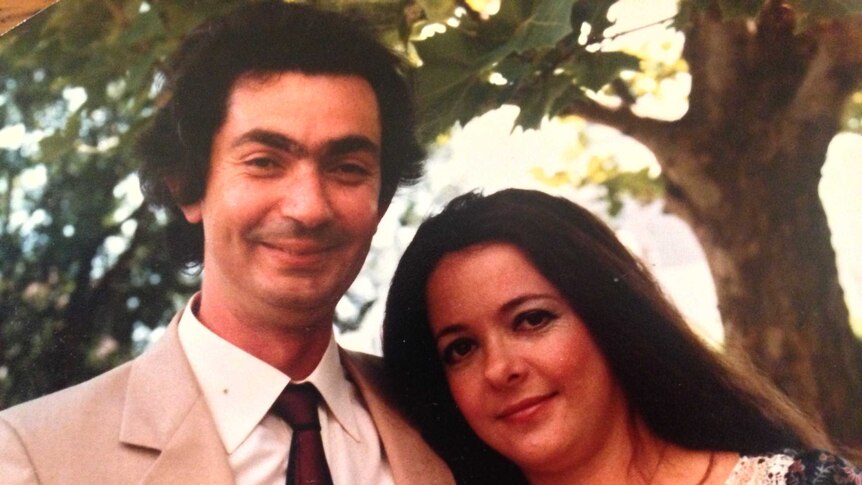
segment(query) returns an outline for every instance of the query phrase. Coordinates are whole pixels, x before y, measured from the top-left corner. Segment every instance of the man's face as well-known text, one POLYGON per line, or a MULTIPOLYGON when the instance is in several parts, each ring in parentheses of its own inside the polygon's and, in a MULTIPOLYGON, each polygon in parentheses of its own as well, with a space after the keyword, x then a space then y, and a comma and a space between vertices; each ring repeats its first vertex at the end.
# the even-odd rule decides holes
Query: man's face
POLYGON ((381 126, 375 94, 365 79, 355 76, 313 75, 290 72, 263 77, 240 78, 229 97, 225 121, 214 137, 205 196, 197 203, 182 208, 189 223, 203 222, 205 238, 203 292, 202 304, 215 303, 231 311, 235 308, 252 311, 256 308, 318 313, 332 310, 360 270, 384 208, 379 207, 381 126))

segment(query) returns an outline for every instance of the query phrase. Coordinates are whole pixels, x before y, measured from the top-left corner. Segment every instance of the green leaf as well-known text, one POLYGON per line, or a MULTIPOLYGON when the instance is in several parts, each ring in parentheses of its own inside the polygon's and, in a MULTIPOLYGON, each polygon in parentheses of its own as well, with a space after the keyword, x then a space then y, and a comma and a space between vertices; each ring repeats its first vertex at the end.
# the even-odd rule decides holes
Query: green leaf
POLYGON ((573 31, 579 32, 583 23, 588 23, 591 27, 592 35, 601 36, 605 29, 609 27, 612 23, 608 18, 608 10, 616 2, 604 0, 578 0, 572 5, 570 21, 573 31))
MULTIPOLYGON (((573 3, 577 0, 539 0, 534 3, 531 14, 518 28, 508 45, 514 52, 523 52, 530 49, 552 46, 573 31, 569 20, 573 3)), ((510 0, 501 3, 518 3, 510 0)))
POLYGON ((139 15, 137 19, 128 29, 124 30, 120 36, 120 40, 122 44, 129 48, 138 48, 139 51, 148 51, 151 43, 155 40, 162 40, 165 33, 165 29, 163 24, 156 12, 152 11, 139 15))
MULTIPOLYGON (((536 49, 551 47, 571 32, 568 17, 573 0, 556 1, 542 0, 533 1, 503 1, 499 12, 486 22, 464 24, 461 28, 452 28, 415 44, 416 50, 423 64, 417 71, 416 80, 417 96, 425 137, 431 137, 446 130, 456 122, 471 118, 464 110, 464 103, 469 100, 471 105, 482 107, 499 105, 499 101, 494 102, 494 97, 501 89, 487 83, 487 76, 495 66, 513 53, 521 53, 536 49)), ((529 72, 525 66, 523 73, 529 72)))
POLYGON ((527 97, 523 101, 519 103, 520 111, 518 116, 515 121, 515 126, 520 126, 526 129, 535 129, 539 128, 544 117, 549 115, 552 107, 560 96, 567 92, 572 85, 572 80, 568 76, 558 75, 546 79, 542 79, 540 83, 529 92, 527 97))
POLYGON ((571 84, 567 90, 558 96, 554 102, 550 107, 548 113, 549 118, 559 116, 562 112, 570 107, 575 103, 581 102, 588 99, 583 89, 578 86, 571 84))
POLYGON ((621 52, 604 52, 600 52, 579 56, 566 64, 566 68, 576 80, 579 86, 594 91, 598 91, 618 76, 621 71, 630 70, 638 70, 640 66, 640 59, 635 56, 621 52))
POLYGON ((427 40, 416 44, 416 49, 423 62, 422 67, 417 70, 415 79, 420 118, 423 122, 423 139, 430 139, 446 130, 462 118, 462 107, 460 103, 468 97, 468 92, 477 90, 479 85, 488 83, 481 77, 486 68, 494 63, 501 53, 494 48, 477 41, 459 30, 451 29, 445 33, 436 35, 427 40))
POLYGON ((493 67, 493 71, 498 73, 508 80, 510 83, 521 79, 531 74, 535 69, 532 64, 516 56, 509 56, 493 67))

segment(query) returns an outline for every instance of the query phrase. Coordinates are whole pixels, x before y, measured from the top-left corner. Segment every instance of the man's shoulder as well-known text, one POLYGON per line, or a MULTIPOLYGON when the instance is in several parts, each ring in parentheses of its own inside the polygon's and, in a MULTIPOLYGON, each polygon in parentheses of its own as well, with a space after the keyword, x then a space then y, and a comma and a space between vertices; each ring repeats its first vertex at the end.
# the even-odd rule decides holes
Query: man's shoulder
POLYGON ((370 354, 359 351, 340 348, 341 361, 347 372, 349 379, 360 385, 362 388, 370 386, 374 392, 388 394, 390 385, 384 369, 383 360, 380 356, 370 354))
POLYGON ((4 421, 18 432, 24 434, 37 433, 49 436, 54 435, 65 428, 76 427, 83 421, 96 421, 103 422, 115 414, 118 419, 121 413, 132 362, 128 362, 86 381, 73 386, 12 407, 0 412, 0 420, 4 421))
POLYGON ((355 350, 339 347, 339 350, 343 360, 346 359, 350 361, 356 365, 374 372, 382 372, 383 368, 383 362, 382 357, 355 350))

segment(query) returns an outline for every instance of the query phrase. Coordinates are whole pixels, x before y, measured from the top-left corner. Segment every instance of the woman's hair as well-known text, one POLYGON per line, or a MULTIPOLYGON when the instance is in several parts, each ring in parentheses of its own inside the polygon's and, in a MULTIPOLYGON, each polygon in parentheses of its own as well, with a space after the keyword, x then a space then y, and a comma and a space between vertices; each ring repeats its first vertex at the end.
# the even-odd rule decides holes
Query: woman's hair
POLYGON ((565 199, 534 191, 510 189, 487 196, 471 193, 455 198, 441 213, 426 220, 405 252, 394 275, 388 297, 383 333, 384 364, 407 413, 456 473, 478 480, 483 468, 476 461, 485 460, 504 468, 511 477, 511 464, 486 447, 470 429, 453 401, 427 318, 426 286, 431 274, 443 256, 480 243, 507 243, 519 247, 539 272, 557 288, 587 328, 625 394, 630 409, 661 439, 692 449, 725 450, 754 455, 784 448, 824 445, 822 437, 785 398, 754 371, 744 372, 722 355, 707 348, 685 322, 644 266, 618 241, 613 232, 590 212, 565 199))

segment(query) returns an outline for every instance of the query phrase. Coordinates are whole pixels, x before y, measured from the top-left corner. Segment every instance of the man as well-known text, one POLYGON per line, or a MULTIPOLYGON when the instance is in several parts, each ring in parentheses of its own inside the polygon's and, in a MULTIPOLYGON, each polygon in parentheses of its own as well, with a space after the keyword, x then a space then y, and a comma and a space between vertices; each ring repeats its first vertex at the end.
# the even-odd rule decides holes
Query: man
POLYGON ((288 459, 306 438, 322 445, 325 471, 335 484, 453 483, 450 471, 391 406, 374 357, 340 350, 333 340, 332 325, 335 306, 361 268, 377 225, 399 184, 417 178, 423 153, 415 141, 412 105, 397 59, 352 20, 300 5, 271 1, 246 5, 193 31, 174 55, 167 73, 170 97, 141 141, 142 185, 151 202, 171 208, 178 220, 170 229, 171 247, 186 264, 203 261, 202 289, 172 321, 164 337, 138 359, 83 384, 0 413, 0 482, 7 483, 194 483, 281 484, 303 474, 305 458, 288 459), (288 383, 305 382, 319 425, 288 425, 290 411, 279 410, 288 383))

